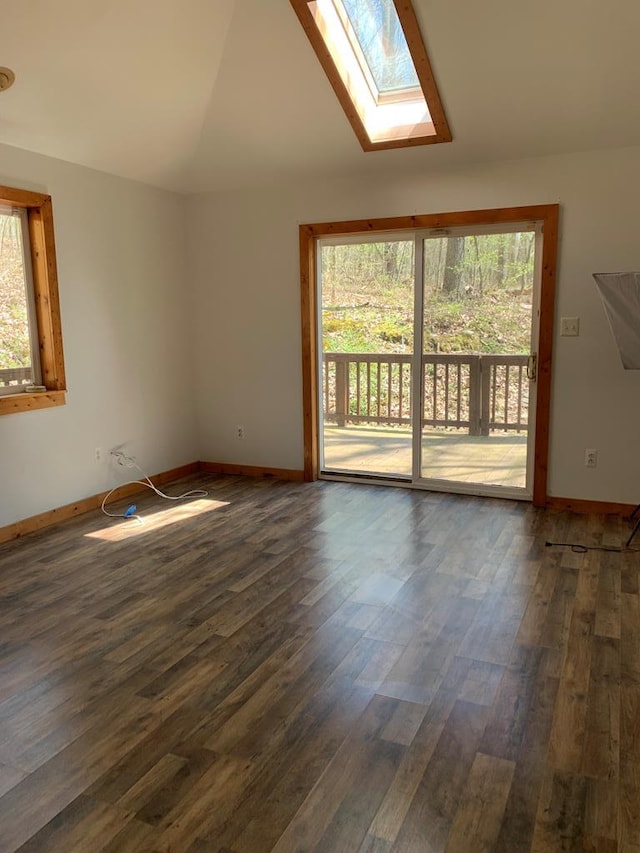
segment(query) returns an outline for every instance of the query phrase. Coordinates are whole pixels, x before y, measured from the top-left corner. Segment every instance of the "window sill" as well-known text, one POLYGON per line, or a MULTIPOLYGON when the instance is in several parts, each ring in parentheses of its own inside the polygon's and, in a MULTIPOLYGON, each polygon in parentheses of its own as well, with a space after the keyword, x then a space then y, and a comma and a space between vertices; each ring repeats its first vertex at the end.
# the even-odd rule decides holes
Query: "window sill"
POLYGON ((23 392, 16 394, 0 396, 0 416, 10 414, 58 406, 65 405, 66 401, 66 390, 59 391, 51 390, 51 391, 32 393, 23 392))

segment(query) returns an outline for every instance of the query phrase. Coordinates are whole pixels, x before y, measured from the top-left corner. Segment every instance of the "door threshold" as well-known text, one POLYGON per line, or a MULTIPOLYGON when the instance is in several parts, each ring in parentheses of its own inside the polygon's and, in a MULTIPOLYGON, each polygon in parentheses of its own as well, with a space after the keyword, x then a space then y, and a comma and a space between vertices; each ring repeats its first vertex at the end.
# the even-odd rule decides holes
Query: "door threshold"
POLYGON ((363 474, 352 472, 347 472, 327 470, 321 470, 318 476, 319 479, 342 482, 355 482, 374 485, 380 485, 404 487, 407 488, 412 487, 412 482, 410 478, 406 477, 372 473, 363 474))
POLYGON ((413 481, 409 478, 385 475, 378 475, 374 473, 363 474, 323 470, 319 474, 319 479, 330 481, 353 483, 361 483, 371 485, 381 485, 440 493, 455 494, 529 502, 533 500, 532 496, 523 489, 496 485, 489 485, 482 487, 476 484, 468 484, 457 482, 425 480, 413 481))
POLYGON ((383 482, 387 484, 411 485, 411 479, 409 476, 397 475, 392 475, 384 473, 372 472, 363 473, 326 469, 320 471, 319 477, 329 479, 345 478, 351 481, 383 482))

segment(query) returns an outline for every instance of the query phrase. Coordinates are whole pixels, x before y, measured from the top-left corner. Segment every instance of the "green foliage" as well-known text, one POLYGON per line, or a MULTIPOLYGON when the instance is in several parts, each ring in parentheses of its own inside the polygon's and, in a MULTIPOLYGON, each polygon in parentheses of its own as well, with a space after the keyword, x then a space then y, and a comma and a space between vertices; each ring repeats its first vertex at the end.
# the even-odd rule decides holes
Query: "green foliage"
POLYGON ((29 333, 22 253, 20 238, 19 221, 16 217, 0 215, 0 369, 27 367, 31 364, 29 333))
POLYGON ((323 322, 323 337, 325 342, 324 347, 326 351, 355 352, 361 352, 366 351, 370 341, 369 329, 365 321, 357 317, 343 316, 330 316, 323 322))
POLYGON ((401 346, 405 346, 410 343, 413 337, 413 325, 411 319, 397 312, 387 315, 373 326, 372 333, 377 337, 390 344, 396 344, 401 346))
MULTIPOLYGON (((424 339, 426 352, 447 352, 521 353, 528 351, 531 320, 531 296, 533 280, 534 233, 522 232, 459 238, 440 237, 424 241, 425 294, 424 339)), ((364 243, 322 247, 323 343, 326 352, 407 353, 413 349, 413 243, 409 241, 391 241, 384 243, 364 243)))

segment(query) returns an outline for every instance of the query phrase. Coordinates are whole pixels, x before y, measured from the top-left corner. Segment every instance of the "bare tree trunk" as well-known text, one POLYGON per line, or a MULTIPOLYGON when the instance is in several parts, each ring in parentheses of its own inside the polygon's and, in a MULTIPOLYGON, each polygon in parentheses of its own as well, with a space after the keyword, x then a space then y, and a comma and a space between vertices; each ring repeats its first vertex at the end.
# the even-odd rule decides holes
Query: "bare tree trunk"
POLYGON ((494 286, 501 287, 505 277, 505 256, 504 235, 500 235, 494 279, 494 286))
POLYGON ((388 242, 384 244, 384 258, 385 274, 390 277, 394 281, 396 281, 398 277, 398 252, 399 244, 396 242, 388 242))
MULTIPOLYGON (((330 285, 330 304, 334 306, 336 299, 336 247, 331 246, 322 248, 323 275, 324 283, 330 285)), ((326 286, 325 291, 326 294, 326 286)))
POLYGON ((442 265, 444 240, 439 238, 438 243, 438 250, 437 267, 435 279, 437 285, 440 281, 441 269, 442 265))
POLYGON ((475 234, 473 237, 476 259, 476 264, 478 272, 479 282, 479 289, 480 295, 483 295, 483 276, 478 244, 477 236, 475 234))
POLYGON ((445 269, 443 281, 443 292, 449 294, 455 294, 459 292, 462 273, 462 266, 464 254, 464 237, 451 237, 447 239, 447 249, 445 263, 445 269))
POLYGON ((535 239, 535 234, 527 234, 527 239, 523 242, 525 242, 526 251, 523 258, 519 276, 519 280, 520 288, 519 292, 522 293, 526 287, 528 274, 531 268, 530 266, 532 251, 535 239))

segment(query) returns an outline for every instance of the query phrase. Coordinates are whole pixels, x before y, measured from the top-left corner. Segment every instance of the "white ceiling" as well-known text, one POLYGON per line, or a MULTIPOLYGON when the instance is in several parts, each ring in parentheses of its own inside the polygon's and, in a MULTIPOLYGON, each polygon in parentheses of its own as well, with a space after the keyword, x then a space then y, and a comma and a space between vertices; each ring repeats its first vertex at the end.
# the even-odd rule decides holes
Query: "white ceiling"
POLYGON ((363 153, 287 0, 10 0, 0 0, 0 64, 17 72, 14 87, 0 95, 0 142, 181 192, 199 192, 274 181, 291 174, 366 173, 373 170, 429 170, 455 164, 640 144, 640 64, 636 56, 640 17, 639 0, 537 0, 532 4, 510 0, 414 0, 454 139, 452 144, 363 153))

